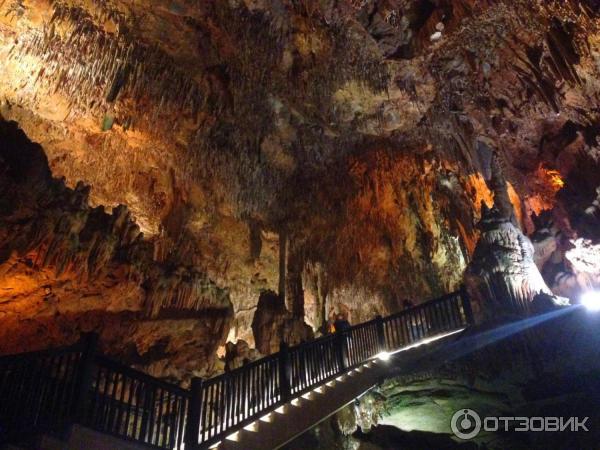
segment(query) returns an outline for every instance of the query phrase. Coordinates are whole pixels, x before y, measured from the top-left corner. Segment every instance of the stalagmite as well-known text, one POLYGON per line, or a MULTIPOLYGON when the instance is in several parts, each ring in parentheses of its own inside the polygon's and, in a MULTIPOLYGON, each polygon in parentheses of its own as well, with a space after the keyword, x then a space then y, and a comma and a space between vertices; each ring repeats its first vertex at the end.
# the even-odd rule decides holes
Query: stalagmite
POLYGON ((568 300, 554 295, 544 280, 534 260, 534 248, 530 240, 518 227, 507 190, 507 184, 496 154, 493 159, 490 186, 494 193, 494 206, 490 209, 482 201, 482 217, 478 225, 481 234, 471 261, 465 273, 465 279, 471 294, 476 301, 479 320, 501 320, 507 316, 525 314, 537 309, 534 303, 537 297, 547 299, 557 306, 568 305, 568 300))

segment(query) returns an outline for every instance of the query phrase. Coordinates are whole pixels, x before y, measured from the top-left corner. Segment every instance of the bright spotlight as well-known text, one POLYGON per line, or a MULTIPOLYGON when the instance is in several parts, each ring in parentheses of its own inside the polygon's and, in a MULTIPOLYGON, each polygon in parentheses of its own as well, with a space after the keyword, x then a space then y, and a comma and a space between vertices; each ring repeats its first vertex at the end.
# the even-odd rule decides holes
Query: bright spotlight
POLYGON ((385 352, 382 352, 377 355, 378 359, 382 360, 383 361, 387 361, 389 360, 391 356, 390 353, 383 351, 385 352))
POLYGON ((591 311, 600 311, 600 291, 590 291, 585 293, 581 297, 581 304, 587 309, 591 311))

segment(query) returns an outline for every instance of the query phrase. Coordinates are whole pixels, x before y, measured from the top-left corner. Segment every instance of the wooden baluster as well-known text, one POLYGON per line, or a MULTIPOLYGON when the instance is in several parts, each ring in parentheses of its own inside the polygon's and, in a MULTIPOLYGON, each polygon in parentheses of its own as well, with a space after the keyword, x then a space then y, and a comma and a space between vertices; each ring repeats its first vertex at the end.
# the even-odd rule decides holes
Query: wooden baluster
POLYGON ((307 387, 309 387, 309 388, 313 385, 315 381, 314 366, 314 348, 312 348, 309 344, 307 347, 307 361, 308 379, 308 383, 307 387))
MULTIPOLYGON (((38 398, 39 393, 38 393, 42 379, 42 361, 35 359, 28 363, 28 375, 26 383, 27 387, 22 398, 20 399, 20 403, 23 410, 29 412, 31 416, 32 425, 36 426, 41 425, 43 418, 39 416, 38 412, 35 407, 36 401, 38 398)), ((38 411, 42 413, 44 411, 38 411)))
POLYGON ((118 410, 116 427, 115 431, 117 434, 121 434, 121 430, 123 423, 123 417, 125 405, 125 398, 126 382, 127 378, 124 373, 121 376, 120 393, 118 406, 118 410))
POLYGON ((263 364, 257 364, 256 368, 258 375, 258 380, 259 380, 257 392, 260 398, 260 404, 261 412, 265 407, 265 403, 264 380, 264 368, 263 364))
POLYGON ((317 345, 312 346, 313 350, 314 370, 313 369, 314 379, 314 384, 318 384, 319 383, 321 379, 320 375, 321 361, 321 354, 317 345))
POLYGON ((398 344, 398 349, 403 348, 409 343, 408 317, 408 313, 404 312, 398 319, 398 329, 400 332, 400 337, 401 339, 398 344))
POLYGON ((90 396, 90 392, 93 382, 93 371, 95 359, 98 347, 98 335, 94 333, 89 333, 82 336, 83 351, 79 363, 79 369, 75 386, 75 393, 73 401, 73 406, 71 411, 74 411, 74 418, 85 423, 86 419, 89 414, 90 396))
POLYGON ((271 403, 274 404, 278 402, 279 386, 279 359, 273 359, 271 363, 271 368, 272 388, 272 392, 271 403))
MULTIPOLYGON (((61 407, 65 404, 66 400, 67 386, 67 381, 66 376, 68 372, 68 363, 69 363, 67 353, 60 356, 61 363, 58 377, 59 385, 58 404, 53 405, 52 412, 53 417, 59 417, 61 414, 61 407)), ((23 377, 23 382, 26 382, 26 376, 23 377)), ((22 383, 22 387, 26 385, 22 383)))
POLYGON ((440 302, 440 307, 442 311, 444 327, 444 331, 448 331, 451 327, 450 326, 450 320, 448 308, 448 304, 445 302, 440 302))
POLYGON ((147 442, 148 433, 149 431, 150 411, 151 405, 150 390, 148 384, 144 382, 140 387, 142 398, 143 396, 141 415, 141 421, 140 438, 143 442, 147 442))
MULTIPOLYGON (((59 379, 60 371, 60 358, 55 356, 50 358, 50 364, 48 368, 48 376, 50 379, 48 389, 48 414, 53 414, 59 402, 58 394, 60 387, 59 379)), ((4 398, 8 400, 0 403, 10 404, 10 399, 9 392, 0 395, 0 398, 4 398)), ((14 387, 9 384, 5 387, 11 389, 14 387)))
POLYGON ((431 316, 431 310, 429 305, 424 305, 423 308, 423 314, 424 320, 423 318, 424 326, 425 330, 424 337, 428 337, 431 336, 432 321, 431 316))
POLYGON ((233 375, 230 380, 230 399, 231 397, 230 406, 230 417, 229 415, 230 426, 233 426, 235 422, 235 405, 236 393, 237 379, 238 381, 237 374, 234 378, 233 375))
POLYGON ((157 393, 160 392, 157 396, 158 400, 158 414, 156 420, 156 430, 155 445, 160 446, 161 438, 161 433, 162 423, 164 419, 163 415, 164 405, 164 388, 157 388, 157 393))
POLYGON ((279 365, 279 377, 280 397, 282 402, 286 403, 291 400, 291 381, 290 377, 291 373, 289 348, 287 344, 283 340, 280 345, 280 350, 278 355, 279 365))
POLYGON ((307 383, 306 362, 306 353, 304 345, 298 352, 298 367, 299 385, 299 389, 302 390, 306 387, 307 383))
POLYGON ((127 412, 125 417, 124 428, 124 434, 129 437, 133 437, 135 434, 135 427, 133 427, 133 432, 130 432, 130 422, 132 411, 134 407, 134 403, 135 391, 134 389, 135 385, 135 379, 132 377, 128 377, 129 382, 128 384, 129 386, 127 398, 127 412))
POLYGON ((304 349, 304 371, 305 387, 308 388, 310 387, 312 381, 311 377, 310 368, 310 349, 307 345, 304 349))
POLYGON ((258 366, 254 366, 252 369, 252 373, 254 373, 254 386, 252 390, 253 391, 255 396, 256 396, 256 408, 254 411, 255 414, 261 411, 262 411, 262 399, 260 393, 260 373, 258 370, 258 366))
POLYGON ((235 423, 238 423, 245 419, 244 398, 244 376, 245 370, 243 370, 237 374, 236 379, 236 392, 235 415, 235 423))
POLYGON ((328 378, 332 376, 335 372, 335 356, 333 344, 334 342, 332 338, 328 336, 326 343, 327 364, 327 368, 326 377, 328 378))
POLYGON ((33 394, 32 405, 32 409, 39 418, 38 420, 42 423, 42 427, 44 422, 50 422, 51 418, 47 416, 47 406, 45 394, 47 390, 49 382, 48 375, 48 367, 51 357, 44 357, 36 361, 37 373, 35 378, 37 381, 35 385, 32 389, 33 394))
POLYGON ((225 408, 224 403, 225 397, 224 380, 220 379, 218 383, 218 417, 217 421, 219 432, 221 434, 224 430, 224 416, 225 408))
POLYGON ((100 429, 104 429, 105 425, 107 406, 107 395, 109 384, 110 369, 105 368, 104 375, 101 392, 100 393, 100 398, 97 418, 95 422, 97 427, 100 427, 100 429))
POLYGON ((248 417, 252 417, 253 415, 257 413, 257 399, 255 389, 255 373, 252 367, 248 371, 248 379, 249 381, 248 386, 249 406, 248 413, 248 417))
POLYGON ((206 436, 205 440, 210 439, 212 435, 214 415, 214 409, 215 405, 214 396, 214 383, 207 388, 205 388, 205 392, 206 400, 203 406, 207 409, 205 411, 206 416, 205 429, 206 436))
POLYGON ((217 425, 217 417, 218 413, 217 408, 217 383, 213 383, 211 387, 210 396, 210 403, 209 426, 209 438, 213 437, 216 433, 217 425))
POLYGON ((169 391, 167 394, 167 408, 164 432, 165 438, 165 446, 168 448, 173 448, 175 445, 174 433, 175 427, 174 427, 176 419, 175 409, 177 401, 177 395, 173 392, 169 391))
POLYGON ((211 430, 212 436, 215 436, 218 432, 219 408, 219 383, 215 382, 213 385, 213 391, 212 414, 212 425, 211 430))
POLYGON ((417 325, 414 325, 414 331, 413 336, 414 342, 416 342, 420 341, 423 331, 420 314, 420 308, 418 307, 413 311, 414 323, 417 325))
POLYGON ((462 321, 461 319, 460 321, 460 313, 459 309, 458 298, 456 297, 451 297, 449 300, 450 306, 451 304, 453 319, 453 329, 455 329, 459 327, 462 321))
POLYGON ((225 405, 224 411, 224 415, 223 422, 225 429, 228 429, 230 425, 230 420, 229 422, 230 414, 231 384, 231 378, 228 373, 224 379, 224 407, 225 405))
POLYGON ((348 366, 348 362, 346 348, 346 336, 344 332, 340 331, 336 333, 336 350, 338 361, 339 373, 345 372, 348 366))
POLYGON ((184 423, 187 416, 187 408, 189 403, 189 399, 186 403, 186 398, 182 396, 178 396, 177 413, 177 422, 176 426, 177 442, 177 450, 180 450, 184 441, 184 423))
POLYGON ((135 384, 135 397, 136 401, 135 405, 134 436, 137 435, 137 440, 143 439, 144 433, 144 427, 145 395, 144 386, 141 381, 137 380, 135 384))
POLYGON ((319 363, 317 354, 317 350, 316 346, 312 345, 311 344, 312 366, 312 371, 313 385, 317 384, 319 381, 318 368, 319 370, 319 363))
POLYGON ((114 432, 115 423, 116 417, 116 411, 118 407, 117 391, 119 383, 120 373, 113 371, 114 375, 112 387, 112 391, 110 397, 110 412, 108 424, 108 431, 114 432))
POLYGON ((148 434, 147 443, 153 443, 154 437, 156 426, 156 415, 157 397, 156 388, 153 384, 149 383, 148 384, 150 403, 149 415, 148 426, 148 434))
POLYGON ((239 380, 237 372, 236 375, 231 377, 231 386, 230 384, 231 391, 230 396, 231 394, 231 399, 230 406, 231 410, 230 417, 230 424, 233 426, 236 422, 236 418, 237 414, 236 411, 237 389, 238 384, 239 380))
POLYGON ((245 419, 249 417, 250 402, 249 389, 249 371, 245 370, 243 373, 243 418, 245 419))
POLYGON ((376 319, 376 323, 377 343, 377 353, 384 352, 388 351, 387 342, 386 343, 385 324, 383 319, 379 314, 376 319))
MULTIPOLYGON (((210 386, 203 388, 203 392, 201 406, 200 436, 199 442, 202 443, 208 438, 207 431, 209 429, 210 415, 209 411, 210 406, 209 399, 210 390, 210 386)), ((191 407, 190 403, 192 400, 190 396, 187 406, 187 411, 191 407)))
POLYGON ((273 396, 273 380, 275 379, 275 375, 272 371, 273 367, 272 366, 272 360, 269 359, 266 364, 265 371, 267 379, 267 387, 268 385, 267 392, 268 392, 267 399, 267 406, 270 406, 274 403, 272 402, 273 396))
POLYGON ((460 289, 460 296, 465 317, 465 325, 470 326, 475 324, 474 316, 472 308, 471 300, 465 285, 463 284, 460 289))
POLYGON ((427 317, 425 312, 427 307, 423 306, 419 308, 419 321, 421 326, 420 341, 428 336, 428 326, 427 317))
POLYGON ((434 305, 434 325, 436 333, 439 333, 443 331, 442 320, 441 322, 440 305, 437 301, 434 305))
POLYGON ((320 343, 319 344, 315 346, 315 352, 317 356, 317 360, 316 373, 317 383, 320 383, 323 378, 322 374, 323 366, 323 356, 322 347, 320 343))
POLYGON ((395 350, 400 349, 403 345, 404 340, 403 333, 403 316, 398 316, 390 321, 390 332, 391 338, 390 349, 395 350))
POLYGON ((188 404, 187 416, 187 420, 184 437, 184 441, 186 450, 195 450, 199 448, 199 438, 200 422, 203 415, 203 410, 202 406, 203 398, 203 379, 194 376, 191 381, 188 404))
POLYGON ((261 380, 260 365, 255 365, 252 370, 254 371, 255 375, 255 385, 254 390, 257 400, 257 408, 260 413, 263 409, 262 401, 261 380))
POLYGON ((88 415, 86 419, 86 424, 91 424, 89 425, 95 426, 97 419, 101 401, 100 394, 100 382, 103 368, 99 365, 97 365, 93 373, 92 381, 93 391, 91 396, 88 415))

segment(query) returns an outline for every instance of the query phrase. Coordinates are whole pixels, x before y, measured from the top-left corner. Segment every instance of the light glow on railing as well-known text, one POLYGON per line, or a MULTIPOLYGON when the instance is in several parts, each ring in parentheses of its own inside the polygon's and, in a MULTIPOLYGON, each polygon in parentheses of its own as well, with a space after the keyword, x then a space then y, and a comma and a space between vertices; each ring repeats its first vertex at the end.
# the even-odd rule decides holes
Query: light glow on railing
POLYGON ((299 398, 294 398, 291 402, 291 404, 294 406, 298 406, 299 404, 299 400, 300 402, 299 398))
POLYGON ((391 356, 389 352, 385 351, 380 353, 376 356, 379 360, 383 361, 387 361, 389 360, 391 356))
POLYGON ((429 344, 438 340, 440 340, 450 336, 461 332, 465 330, 465 327, 457 330, 447 333, 434 336, 420 341, 413 344, 390 353, 390 355, 394 355, 394 354, 406 351, 425 345, 429 344))
POLYGON ((286 413, 285 406, 286 405, 282 405, 282 406, 276 409, 275 412, 279 414, 284 414, 286 413))
POLYGON ((218 442, 209 447, 209 449, 215 449, 219 447, 221 445, 222 441, 218 441, 218 442))

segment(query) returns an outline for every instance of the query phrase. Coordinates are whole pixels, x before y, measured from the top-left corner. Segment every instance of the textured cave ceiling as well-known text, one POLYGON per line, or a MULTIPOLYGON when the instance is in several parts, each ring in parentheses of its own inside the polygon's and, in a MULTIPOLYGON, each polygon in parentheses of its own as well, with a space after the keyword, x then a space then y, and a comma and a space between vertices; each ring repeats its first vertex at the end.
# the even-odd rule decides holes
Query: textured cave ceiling
MULTIPOLYGON (((600 7, 596 1, 464 0, 0 0, 0 115, 17 123, 31 140, 41 144, 53 176, 73 188, 80 181, 91 187, 88 207, 126 205, 160 263, 176 260, 189 272, 229 292, 233 312, 233 336, 247 338, 260 290, 278 288, 278 242, 284 235, 289 243, 288 273, 293 282, 301 279, 308 321, 319 322, 324 296, 352 310, 356 320, 397 307, 401 297, 427 298, 455 288, 474 249, 482 200, 491 206, 492 194, 487 185, 493 153, 498 157, 509 186, 508 194, 524 231, 531 234, 543 228, 530 217, 546 211, 564 237, 597 240, 599 168, 600 7)), ((6 299, 42 298, 59 283, 53 275, 26 275, 17 256, 3 273, 6 299)), ((96 307, 101 311, 135 311, 149 308, 138 298, 130 306, 116 300, 96 307)), ((150 332, 161 351, 174 344, 155 329, 150 332)), ((154 269, 144 269, 142 278, 167 285, 154 269)), ((16 307, 1 313, 21 320, 28 315, 16 307)), ((70 309, 84 310, 81 296, 70 309)))

